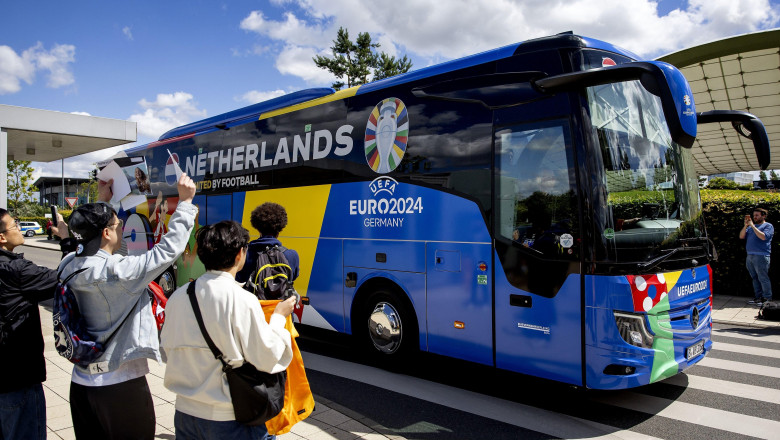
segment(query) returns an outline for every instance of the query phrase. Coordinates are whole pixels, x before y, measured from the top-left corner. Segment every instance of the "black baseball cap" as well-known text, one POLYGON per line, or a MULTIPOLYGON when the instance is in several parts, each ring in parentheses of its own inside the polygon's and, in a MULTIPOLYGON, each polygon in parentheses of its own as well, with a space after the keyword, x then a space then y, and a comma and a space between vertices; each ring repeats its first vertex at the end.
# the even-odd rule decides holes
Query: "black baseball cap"
POLYGON ((68 225, 72 234, 78 243, 75 256, 82 257, 93 255, 100 249, 102 232, 109 224, 117 212, 110 205, 103 203, 90 203, 79 206, 71 215, 68 222, 68 225))

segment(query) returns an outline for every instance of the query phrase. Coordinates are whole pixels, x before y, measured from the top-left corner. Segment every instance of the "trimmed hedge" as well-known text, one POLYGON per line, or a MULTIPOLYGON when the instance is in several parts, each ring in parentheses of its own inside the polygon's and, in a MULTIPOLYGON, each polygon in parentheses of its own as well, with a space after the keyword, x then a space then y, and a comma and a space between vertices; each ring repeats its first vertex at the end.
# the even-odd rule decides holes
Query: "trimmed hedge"
MULTIPOLYGON (((767 209, 769 213, 767 219, 776 229, 780 227, 780 193, 756 191, 724 190, 713 190, 703 189, 701 193, 704 214, 708 235, 714 242, 720 258, 711 264, 713 271, 713 291, 715 295, 720 294, 753 297, 752 282, 745 266, 746 251, 744 241, 739 239, 739 233, 744 225, 744 216, 751 214, 754 208, 759 207, 767 209)), ((770 270, 773 292, 780 292, 780 237, 775 236, 772 242, 772 256, 770 270)), ((774 293, 774 298, 778 298, 778 294, 774 293)))

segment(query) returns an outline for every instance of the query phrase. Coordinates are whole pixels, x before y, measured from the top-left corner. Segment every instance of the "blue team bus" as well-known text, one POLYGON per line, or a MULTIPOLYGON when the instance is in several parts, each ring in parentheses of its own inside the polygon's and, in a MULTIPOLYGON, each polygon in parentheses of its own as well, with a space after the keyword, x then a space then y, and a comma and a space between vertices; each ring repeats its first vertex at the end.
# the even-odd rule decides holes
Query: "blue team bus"
MULTIPOLYGON (((688 83, 675 67, 661 62, 639 61, 633 54, 604 42, 567 33, 523 42, 344 90, 321 88, 300 91, 173 129, 156 141, 127 152, 145 164, 152 187, 143 203, 122 210, 129 252, 144 252, 160 237, 176 204, 176 167, 180 167, 197 182, 198 226, 230 218, 241 222, 256 236, 248 221, 251 210, 266 200, 280 203, 288 210, 289 222, 280 239, 301 256, 301 274, 294 286, 311 300, 294 318, 302 324, 353 335, 356 341, 388 362, 420 350, 588 388, 611 389, 635 387, 667 378, 702 360, 711 348, 712 273, 709 264, 716 252, 707 237, 691 150, 698 123, 730 123, 753 140, 763 168, 768 164, 768 144, 762 123, 748 113, 729 111, 697 114, 688 83)), ((162 279, 167 291, 203 273, 192 238, 185 254, 162 279)))

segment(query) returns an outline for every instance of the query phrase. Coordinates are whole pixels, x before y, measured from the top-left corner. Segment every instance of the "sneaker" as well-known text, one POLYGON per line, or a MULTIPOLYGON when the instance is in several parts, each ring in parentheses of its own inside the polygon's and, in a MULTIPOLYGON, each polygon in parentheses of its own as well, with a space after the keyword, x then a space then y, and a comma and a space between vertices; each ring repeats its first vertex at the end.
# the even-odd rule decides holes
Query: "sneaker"
POLYGON ((747 300, 747 304, 754 305, 759 305, 764 301, 761 299, 753 299, 748 301, 747 300))

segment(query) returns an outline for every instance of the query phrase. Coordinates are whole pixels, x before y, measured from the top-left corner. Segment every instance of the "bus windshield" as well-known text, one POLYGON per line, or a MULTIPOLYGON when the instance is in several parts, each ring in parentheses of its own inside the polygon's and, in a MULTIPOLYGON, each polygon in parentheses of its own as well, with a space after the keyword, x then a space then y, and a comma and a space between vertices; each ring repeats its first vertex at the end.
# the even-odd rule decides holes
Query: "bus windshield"
POLYGON ((593 154, 602 158, 603 168, 600 173, 592 173, 594 192, 594 212, 597 258, 610 263, 631 263, 635 272, 637 267, 647 266, 647 261, 668 255, 671 262, 681 258, 701 257, 706 241, 701 213, 701 204, 697 178, 690 149, 683 148, 672 141, 663 114, 661 100, 647 91, 638 81, 632 81, 596 86, 587 89, 587 94, 592 132, 596 140, 593 154))

